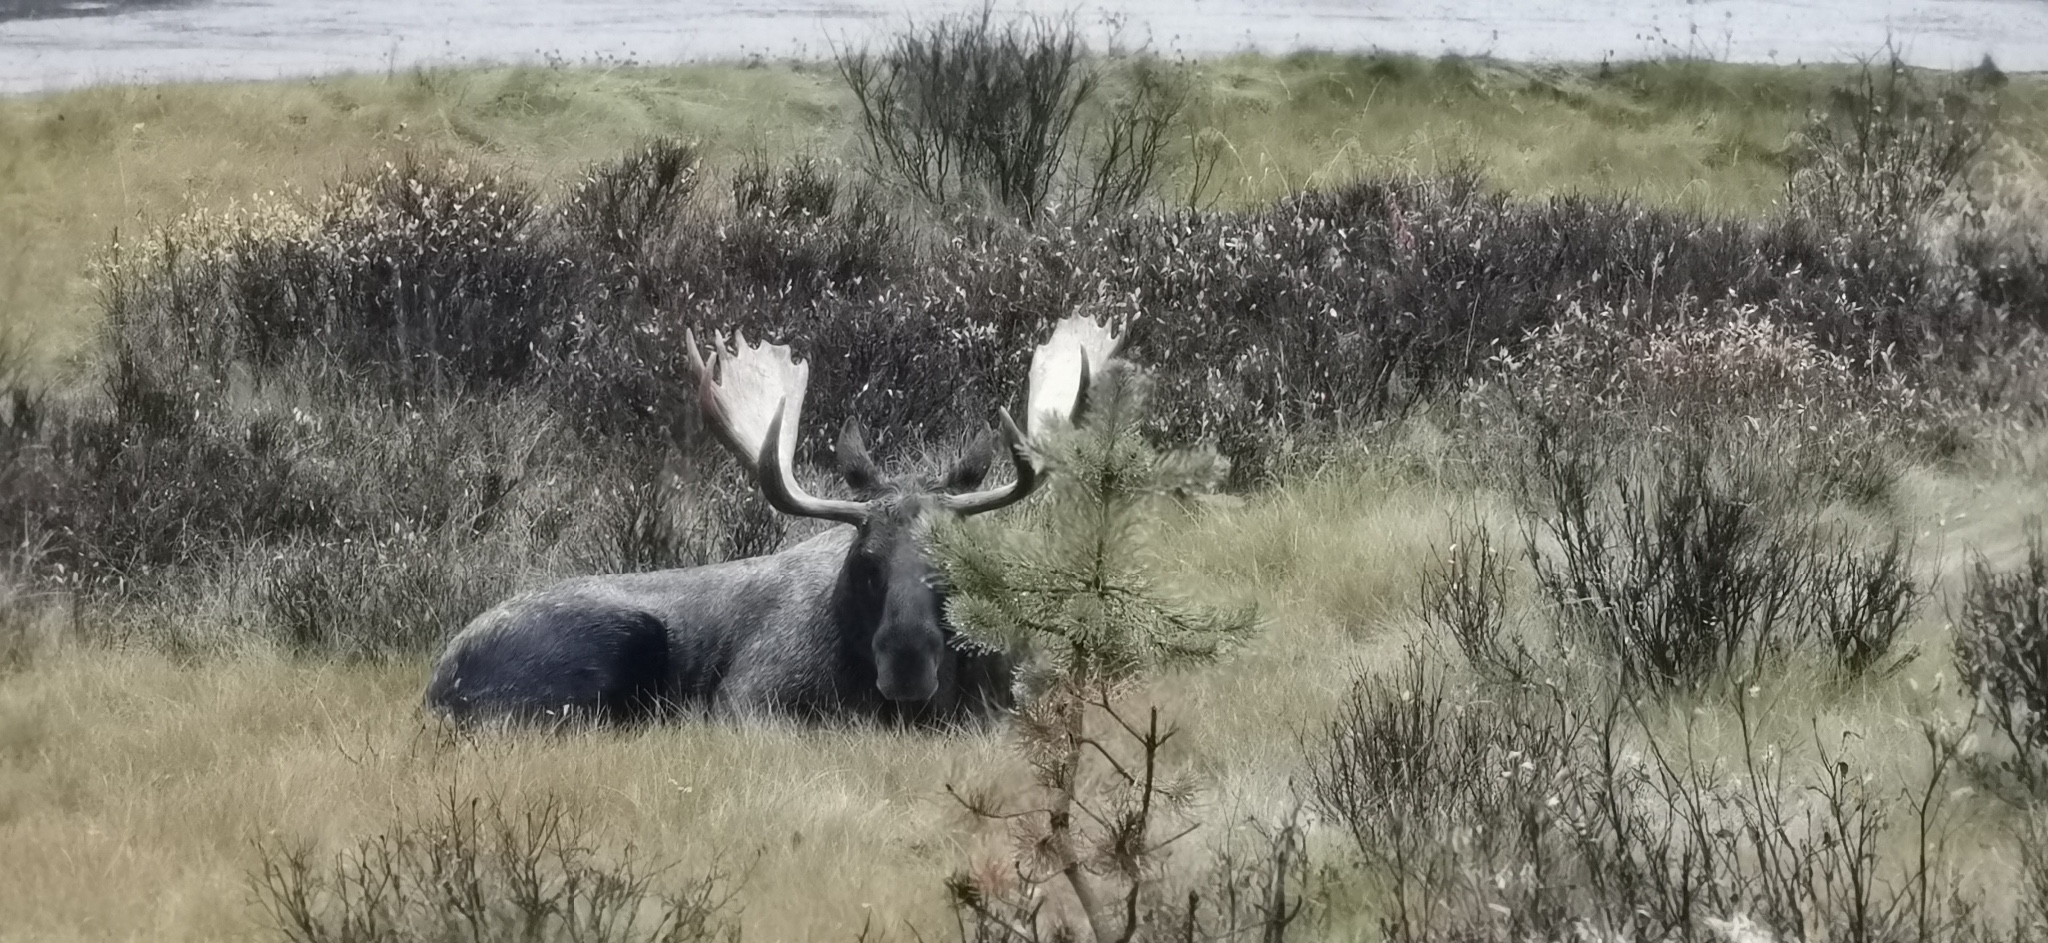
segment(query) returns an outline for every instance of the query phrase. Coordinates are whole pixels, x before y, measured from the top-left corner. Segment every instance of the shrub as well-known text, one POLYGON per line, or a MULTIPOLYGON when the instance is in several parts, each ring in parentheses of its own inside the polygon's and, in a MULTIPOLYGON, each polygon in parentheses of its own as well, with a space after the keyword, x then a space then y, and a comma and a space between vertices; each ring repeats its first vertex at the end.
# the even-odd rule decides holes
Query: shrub
POLYGON ((943 207, 987 201, 1029 225, 1039 221, 1068 157, 1076 116, 1095 93, 1099 79, 1089 65, 1083 41, 1072 22, 1032 16, 997 23, 989 6, 976 13, 937 18, 895 35, 880 54, 864 49, 839 54, 837 68, 859 106, 862 136, 874 161, 931 203, 943 207))
POLYGON ((676 876, 672 865, 648 860, 629 846, 607 852, 565 801, 550 796, 516 807, 495 799, 463 798, 450 791, 433 816, 409 819, 322 862, 307 846, 261 845, 262 864, 254 881, 257 898, 272 919, 279 938, 294 943, 449 943, 460 940, 521 940, 545 943, 674 943, 738 939, 737 927, 728 912, 733 890, 720 875, 676 876))
POLYGON ((340 484, 300 464, 275 443, 276 426, 266 422, 199 422, 188 411, 124 416, 118 412, 112 417, 67 418, 47 435, 48 459, 55 467, 48 483, 57 492, 40 517, 51 538, 49 563, 65 566, 86 590, 131 590, 154 586, 169 576, 221 567, 248 543, 271 545, 338 526, 349 498, 340 484))
POLYGON ((1848 498, 1876 505, 1890 493, 1900 452, 1941 458, 1958 417, 1929 396, 1888 360, 1858 367, 1849 356, 1824 350, 1810 330, 1765 317, 1754 307, 1682 310, 1666 320, 1630 308, 1594 310, 1573 306, 1515 350, 1500 350, 1491 362, 1501 384, 1472 396, 1476 408, 1512 418, 1490 420, 1503 425, 1574 426, 1577 438, 1652 438, 1674 432, 1682 436, 1732 437, 1729 446, 1766 454, 1813 499, 1848 498))
POLYGON ((462 166, 409 161, 342 184, 313 206, 264 205, 249 214, 165 229, 142 250, 116 255, 104 269, 107 314, 116 355, 191 374, 180 382, 210 382, 214 396, 242 362, 274 369, 302 357, 376 379, 389 394, 404 400, 428 390, 518 383, 534 375, 557 327, 568 320, 582 286, 548 244, 535 197, 513 182, 462 166))
POLYGON ((1843 676, 1850 679, 1881 678, 1893 674, 1917 656, 1917 650, 1898 652, 1899 642, 1927 592, 1912 576, 1914 565, 1912 545, 1904 533, 1895 532, 1882 547, 1871 551, 1857 547, 1851 534, 1816 534, 1816 546, 1806 562, 1811 572, 1806 584, 1806 611, 1823 646, 1843 676))
POLYGON ((1438 566, 1424 574, 1416 614, 1435 634, 1451 638, 1477 678, 1492 684, 1525 685, 1538 681, 1539 662, 1526 641, 1507 624, 1508 563, 1504 555, 1494 545, 1490 531, 1482 524, 1475 522, 1455 526, 1449 547, 1440 553, 1438 566))
POLYGON ((685 479, 685 471, 654 459, 641 462, 642 475, 622 482, 606 492, 598 510, 602 539, 600 548, 587 563, 593 569, 609 572, 633 572, 700 565, 772 553, 782 544, 788 521, 760 498, 754 484, 735 465, 699 481, 685 479))
MULTIPOLYGON (((1169 169, 1177 135, 1193 95, 1186 73, 1150 56, 1134 56, 1124 62, 1120 75, 1114 75, 1103 91, 1110 100, 1101 117, 1084 128, 1078 146, 1084 164, 1080 192, 1075 199, 1084 218, 1097 218, 1136 211, 1152 196, 1159 175, 1169 169)), ((1201 187, 1199 176, 1190 190, 1190 203, 1199 202, 1201 187)))
POLYGON ((1306 788, 1318 811, 1346 829, 1391 914, 1381 921, 1390 940, 1433 938, 1431 929, 1445 924, 1444 902, 1469 873, 1485 870, 1506 839, 1513 791, 1545 788, 1564 771, 1573 745, 1545 739, 1558 731, 1520 725, 1495 701, 1454 696, 1441 674, 1432 671, 1418 650, 1410 649, 1396 677, 1361 676, 1320 739, 1311 742, 1306 788), (1524 741, 1518 735, 1540 732, 1544 736, 1524 741))
POLYGON ((54 633, 49 631, 48 602, 35 588, 33 577, 42 548, 32 542, 13 549, 0 558, 0 676, 25 668, 54 642, 54 633))
POLYGON ((1797 507, 1796 491, 1753 469, 1740 471, 1716 460, 1713 439, 1682 439, 1669 454, 1654 455, 1654 486, 1630 475, 1607 472, 1587 449, 1568 445, 1553 433, 1540 438, 1535 449, 1536 483, 1549 514, 1528 526, 1524 542, 1540 587, 1557 610, 1561 632, 1588 643, 1617 670, 1622 687, 1634 691, 1697 690, 1709 680, 1730 676, 1752 678, 1800 646, 1816 641, 1848 680, 1888 674, 1913 656, 1893 653, 1924 592, 1911 574, 1912 542, 1896 531, 1882 550, 1868 551, 1846 530, 1822 528, 1797 507))
MULTIPOLYGON (((253 561, 454 528, 551 568, 701 560, 771 546, 773 527, 752 527, 743 540, 688 530, 734 526, 704 509, 726 499, 726 464, 696 415, 694 386, 678 353, 684 331, 740 330, 814 351, 805 459, 827 456, 830 429, 857 417, 883 448, 913 449, 985 423, 1024 374, 1030 339, 1069 312, 1135 316, 1130 347, 1156 365, 1146 434, 1154 440, 1213 443, 1240 488, 1271 478, 1275 458, 1489 378, 1555 417, 1601 412, 1629 436, 1669 425, 1669 412, 1722 424, 1751 417, 1796 445, 1801 480, 1829 482, 1834 494, 1884 495, 1893 447, 1867 444, 1948 422, 1918 391, 1947 383, 1997 409, 2032 395, 2021 356, 1967 353, 2018 349, 1978 304, 1954 294, 1931 259, 1853 235, 1823 238, 1806 225, 1709 220, 1612 201, 1511 202, 1473 176, 1372 179, 1239 212, 1120 216, 1024 232, 1006 226, 940 238, 921 233, 815 161, 741 169, 732 208, 691 197, 700 175, 686 146, 658 140, 549 203, 513 180, 418 160, 345 181, 317 197, 191 217, 113 253, 104 268, 107 352, 94 396, 17 408, 0 522, 49 536, 40 576, 79 575, 93 592, 134 600, 164 588, 167 576, 257 572, 253 561), (676 469, 658 514, 644 485, 676 469)), ((1476 395, 1466 416, 1487 417, 1494 402, 1476 395)))
POLYGON ((800 161, 789 166, 768 190, 736 201, 740 216, 728 226, 712 264, 724 278, 773 290, 786 303, 815 301, 839 293, 865 294, 884 287, 901 264, 902 236, 872 190, 862 186, 841 194, 839 182, 814 161, 800 161))
POLYGON ((2030 817, 2019 837, 2021 882, 2010 935, 1989 936, 1989 939, 2018 941, 2039 939, 2048 932, 2048 824, 2037 814, 2030 817))
POLYGON ((701 158, 695 145, 674 138, 660 137, 618 160, 591 168, 571 191, 562 208, 563 223, 598 246, 634 264, 641 262, 650 246, 673 238, 687 217, 686 206, 699 184, 701 158))
POLYGON ((1798 545, 1773 519, 1761 493, 1729 480, 1702 445, 1688 445, 1659 470, 1655 488, 1625 477, 1614 480, 1611 506, 1598 493, 1607 485, 1590 458, 1550 443, 1538 446, 1538 460, 1552 515, 1530 528, 1525 542, 1541 588, 1559 610, 1561 624, 1614 664, 1623 686, 1655 690, 1692 689, 1710 679, 1739 669, 1750 673, 1787 652, 1798 639, 1796 612, 1798 545), (1558 548, 1555 560, 1544 551, 1539 532, 1558 548))
POLYGON ((429 651, 470 619, 504 597, 514 585, 514 570, 501 560, 491 560, 450 545, 446 535, 413 532, 381 539, 347 539, 285 548, 259 566, 253 585, 276 641, 290 653, 361 659, 429 651))
POLYGON ((1614 690, 1569 700, 1553 687, 1495 688, 1485 698, 1455 690, 1411 654, 1396 675, 1361 677, 1327 729, 1306 742, 1310 787, 1318 810, 1348 831, 1387 938, 1400 941, 1437 940, 1806 938, 1821 926, 1830 940, 1947 940, 1968 913, 1940 868, 1953 818, 1946 805, 1962 732, 1923 730, 1930 756, 1928 777, 1894 803, 1842 753, 1817 742, 1810 774, 1801 775, 1783 746, 1759 740, 1760 695, 1737 691, 1727 705, 1741 737, 1727 769, 1698 754, 1689 711, 1682 732, 1658 733, 1640 708, 1614 690), (1898 865, 1877 853, 1901 809, 1918 842, 1898 865))
POLYGON ((2037 520, 2028 533, 2025 561, 2013 572, 1998 572, 1981 556, 1974 561, 1967 576, 1961 613, 1955 620, 1955 653, 1962 680, 1974 689, 1992 725, 2014 749, 2013 769, 2029 786, 2039 782, 2042 753, 2048 746, 2048 548, 2037 520))
POLYGON ((1964 72, 1931 88, 1890 49, 1881 62, 1866 59, 1853 82, 1832 90, 1825 108, 1810 117, 1793 154, 1787 197, 1793 209, 1839 232, 1872 232, 1898 238, 1915 232, 1923 216, 1956 187, 1992 136, 1996 115, 1989 93, 1997 85, 1988 72, 1964 72))
POLYGON ((781 220, 822 218, 832 215, 838 206, 840 182, 819 157, 807 154, 799 155, 778 172, 765 155, 756 152, 735 169, 731 183, 734 209, 740 217, 763 216, 781 220))

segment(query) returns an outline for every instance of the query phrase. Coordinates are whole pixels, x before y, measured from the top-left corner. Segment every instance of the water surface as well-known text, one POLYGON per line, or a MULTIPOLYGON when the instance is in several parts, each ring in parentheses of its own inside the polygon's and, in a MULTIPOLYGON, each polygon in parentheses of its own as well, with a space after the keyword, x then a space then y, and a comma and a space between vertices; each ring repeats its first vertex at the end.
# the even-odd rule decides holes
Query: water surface
MULTIPOLYGON (((322 3, 303 0, 0 0, 0 92, 35 92, 95 83, 272 78, 347 70, 376 72, 422 65, 497 61, 642 62, 826 56, 836 44, 857 43, 921 14, 980 7, 978 0, 368 0, 322 3)), ((1988 54, 2009 71, 2048 71, 2048 0, 1302 0, 1121 0, 1112 7, 1040 0, 1010 0, 996 9, 1074 14, 1098 45, 1112 40, 1195 56, 1243 50, 1287 51, 1305 48, 1489 55, 1519 60, 1582 61, 1697 55, 1730 61, 1783 63, 1837 61, 1873 54, 1890 38, 1917 64, 1952 68, 1974 64, 1988 54)))

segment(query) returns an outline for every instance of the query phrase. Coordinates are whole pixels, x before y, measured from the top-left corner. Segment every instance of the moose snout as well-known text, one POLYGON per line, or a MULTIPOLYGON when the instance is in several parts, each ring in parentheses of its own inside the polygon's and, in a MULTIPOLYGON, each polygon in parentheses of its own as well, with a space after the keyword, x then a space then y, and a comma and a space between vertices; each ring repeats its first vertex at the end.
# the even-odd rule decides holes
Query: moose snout
POLYGON ((905 671, 901 670, 891 671, 886 667, 878 673, 877 686, 883 696, 893 701, 919 701, 931 698, 936 692, 938 686, 937 667, 935 663, 905 671))

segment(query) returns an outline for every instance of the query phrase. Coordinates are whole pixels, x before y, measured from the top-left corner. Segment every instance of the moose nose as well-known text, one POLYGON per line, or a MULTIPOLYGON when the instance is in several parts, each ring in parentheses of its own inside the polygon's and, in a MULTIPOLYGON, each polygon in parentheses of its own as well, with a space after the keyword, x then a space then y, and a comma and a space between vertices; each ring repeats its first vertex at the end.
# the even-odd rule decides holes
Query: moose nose
POLYGON ((936 693, 937 683, 936 670, 924 672, 918 672, 907 678, 886 673, 878 678, 878 688, 885 697, 893 701, 919 701, 928 699, 936 693))

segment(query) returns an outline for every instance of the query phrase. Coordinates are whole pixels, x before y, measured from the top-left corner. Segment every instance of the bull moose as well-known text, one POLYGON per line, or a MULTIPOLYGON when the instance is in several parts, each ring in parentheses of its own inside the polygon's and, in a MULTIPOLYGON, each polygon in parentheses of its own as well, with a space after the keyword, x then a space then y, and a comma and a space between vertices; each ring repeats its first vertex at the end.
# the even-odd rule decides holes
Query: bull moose
MULTIPOLYGON (((507 600, 472 620, 447 644, 425 693, 429 708, 457 722, 632 722, 688 713, 727 718, 871 719, 889 723, 945 724, 979 719, 1010 706, 1012 667, 1002 654, 957 647, 943 616, 943 587, 921 541, 934 514, 975 515, 1027 498, 1042 479, 1027 436, 1004 409, 998 413, 1002 441, 1015 473, 1008 484, 978 490, 994 459, 993 437, 986 435, 936 481, 913 475, 885 476, 870 457, 857 424, 849 420, 836 444, 839 470, 856 500, 815 498, 797 483, 792 470, 809 370, 785 346, 714 336, 709 361, 685 332, 702 411, 715 436, 741 461, 770 505, 781 513, 843 524, 775 554, 683 569, 574 578, 507 600)), ((1091 371, 1101 367, 1121 343, 1120 333, 1091 318, 1069 316, 1032 355, 1025 419, 1034 437, 1049 423, 1073 419, 1084 404, 1091 371)))

